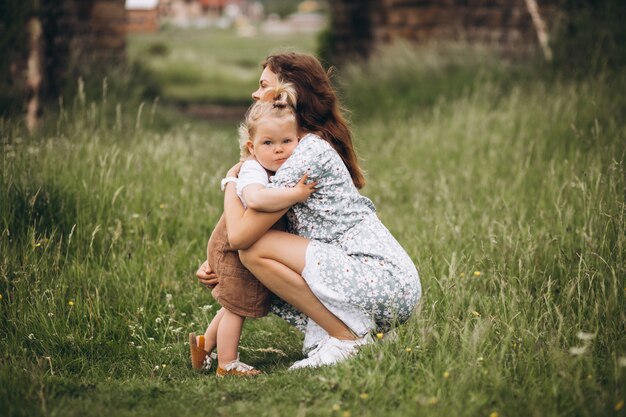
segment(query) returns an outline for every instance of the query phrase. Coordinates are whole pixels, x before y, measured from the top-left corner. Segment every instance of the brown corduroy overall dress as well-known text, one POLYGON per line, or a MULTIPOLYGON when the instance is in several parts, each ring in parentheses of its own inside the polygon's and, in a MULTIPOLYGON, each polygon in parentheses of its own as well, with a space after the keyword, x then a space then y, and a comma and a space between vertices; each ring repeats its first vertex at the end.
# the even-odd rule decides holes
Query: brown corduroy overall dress
POLYGON ((269 312, 271 292, 249 272, 241 262, 237 251, 230 247, 228 240, 225 218, 223 214, 210 237, 207 249, 207 257, 209 264, 218 277, 218 284, 212 289, 212 296, 219 302, 221 306, 234 313, 243 317, 256 318, 265 316, 269 312))

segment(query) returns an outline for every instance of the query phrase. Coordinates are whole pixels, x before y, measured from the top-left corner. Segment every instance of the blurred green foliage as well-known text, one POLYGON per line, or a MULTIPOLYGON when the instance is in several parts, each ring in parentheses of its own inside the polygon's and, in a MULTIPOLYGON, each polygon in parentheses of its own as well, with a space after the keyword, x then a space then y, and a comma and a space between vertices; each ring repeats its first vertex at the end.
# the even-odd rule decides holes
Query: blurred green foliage
POLYGON ((554 42, 555 55, 554 66, 566 73, 577 75, 583 75, 589 72, 601 72, 605 70, 618 70, 626 65, 626 3, 622 0, 564 0, 564 23, 554 42))
POLYGON ((301 1, 299 0, 259 0, 263 5, 266 14, 276 14, 283 18, 297 11, 298 6, 301 1))

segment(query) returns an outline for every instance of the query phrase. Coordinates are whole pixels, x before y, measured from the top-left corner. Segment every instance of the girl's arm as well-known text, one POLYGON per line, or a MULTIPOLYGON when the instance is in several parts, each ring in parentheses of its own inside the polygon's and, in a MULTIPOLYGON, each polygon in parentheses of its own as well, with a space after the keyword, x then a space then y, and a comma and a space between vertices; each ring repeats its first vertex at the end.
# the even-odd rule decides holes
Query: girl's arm
POLYGON ((226 184, 224 202, 224 213, 229 243, 232 248, 237 250, 246 249, 256 242, 269 229, 287 212, 287 208, 269 213, 265 213, 250 209, 245 210, 236 192, 236 186, 233 182, 226 184))
POLYGON ((248 208, 261 212, 273 212, 282 210, 288 208, 297 203, 305 201, 315 190, 316 182, 306 183, 307 176, 305 174, 294 187, 287 187, 272 189, 267 188, 260 184, 252 184, 245 186, 242 194, 248 208))

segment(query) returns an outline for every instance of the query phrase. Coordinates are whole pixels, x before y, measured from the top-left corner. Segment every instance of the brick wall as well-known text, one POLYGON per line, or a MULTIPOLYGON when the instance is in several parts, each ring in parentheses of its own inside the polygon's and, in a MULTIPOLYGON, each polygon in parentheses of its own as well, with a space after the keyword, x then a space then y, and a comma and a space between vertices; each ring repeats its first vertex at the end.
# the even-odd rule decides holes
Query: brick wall
POLYGON ((127 10, 127 22, 126 29, 127 33, 137 33, 156 32, 159 27, 159 13, 157 8, 150 10, 127 10))
MULTIPOLYGON (((533 23, 524 0, 339 0, 330 2, 333 15, 333 33, 335 41, 333 55, 340 58, 354 54, 366 56, 378 46, 402 39, 418 44, 437 42, 461 41, 473 44, 487 44, 509 55, 524 55, 536 49, 538 45, 533 23)), ((549 27, 556 14, 558 0, 538 0, 540 10, 549 27)))

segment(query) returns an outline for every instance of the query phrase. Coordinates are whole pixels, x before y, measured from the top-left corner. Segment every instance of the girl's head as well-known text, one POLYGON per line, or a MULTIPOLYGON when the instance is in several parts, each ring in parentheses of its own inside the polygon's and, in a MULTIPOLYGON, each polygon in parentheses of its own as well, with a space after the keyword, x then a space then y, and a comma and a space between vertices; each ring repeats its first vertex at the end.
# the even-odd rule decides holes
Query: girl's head
POLYGON ((269 56, 262 65, 264 69, 259 82, 259 89, 252 94, 253 99, 260 100, 267 90, 280 82, 287 82, 293 84, 298 99, 296 113, 299 125, 302 130, 317 134, 331 144, 341 157, 346 165, 356 186, 360 189, 365 183, 365 179, 353 146, 351 134, 343 115, 336 95, 327 73, 317 59, 310 55, 294 53, 283 53, 269 56))
POLYGON ((239 128, 239 139, 242 157, 252 156, 268 171, 275 172, 291 155, 298 143, 298 127, 296 115, 296 92, 291 84, 278 82, 272 87, 265 90, 259 101, 255 102, 248 110, 244 121, 239 128))

